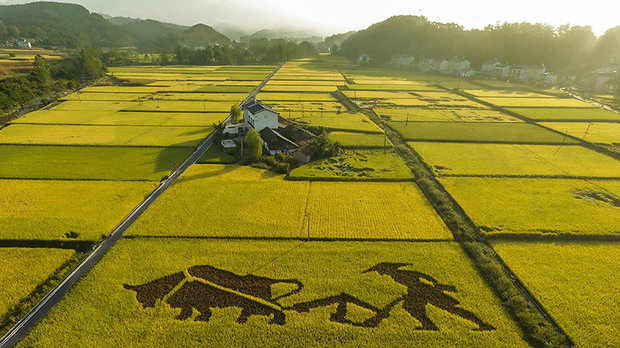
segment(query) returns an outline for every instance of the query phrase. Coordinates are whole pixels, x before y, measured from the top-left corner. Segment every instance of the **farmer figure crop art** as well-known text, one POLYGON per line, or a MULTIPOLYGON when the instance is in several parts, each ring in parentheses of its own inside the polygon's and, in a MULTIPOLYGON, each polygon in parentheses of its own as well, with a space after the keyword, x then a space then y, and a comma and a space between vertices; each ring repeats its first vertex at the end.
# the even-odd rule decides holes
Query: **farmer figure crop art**
POLYGON ((430 319, 426 313, 426 305, 429 304, 474 323, 478 325, 478 331, 484 331, 495 330, 495 328, 479 319, 474 313, 459 307, 459 301, 444 292, 456 292, 456 288, 450 285, 440 284, 436 279, 421 272, 405 270, 401 270, 400 267, 410 266, 410 264, 402 263, 380 263, 362 273, 376 272, 380 275, 385 275, 389 276, 396 282, 407 287, 407 294, 395 300, 379 311, 376 316, 368 320, 365 325, 372 326, 376 326, 382 320, 388 317, 392 309, 399 303, 403 302, 403 309, 420 322, 422 326, 416 329, 421 330, 438 330, 438 328, 430 319))

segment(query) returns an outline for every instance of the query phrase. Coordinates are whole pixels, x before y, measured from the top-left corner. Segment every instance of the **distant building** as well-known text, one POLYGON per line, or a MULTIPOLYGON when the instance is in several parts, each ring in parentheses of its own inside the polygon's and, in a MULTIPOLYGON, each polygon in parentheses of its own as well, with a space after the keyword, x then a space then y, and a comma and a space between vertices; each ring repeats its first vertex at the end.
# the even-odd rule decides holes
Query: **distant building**
POLYGON ((509 71, 509 78, 517 80, 523 82, 534 82, 532 83, 541 82, 543 79, 546 71, 545 67, 541 65, 542 66, 519 66, 511 67, 509 71))
POLYGON ((444 59, 439 63, 438 67, 438 71, 442 73, 446 73, 448 72, 450 68, 450 64, 448 60, 444 59))
POLYGON ((407 55, 393 55, 389 63, 389 66, 396 69, 404 69, 402 70, 412 69, 414 66, 415 61, 415 57, 407 55))
POLYGON ((358 59, 357 63, 360 65, 365 65, 369 64, 371 59, 369 55, 367 54, 362 54, 358 59))
POLYGON ((434 72, 438 70, 439 68, 439 64, 435 59, 431 58, 423 58, 419 60, 418 65, 418 69, 423 72, 434 72))
POLYGON ((24 49, 28 49, 32 48, 32 46, 30 42, 25 39, 18 39, 15 44, 17 48, 24 49))
POLYGON ((448 72, 452 73, 453 74, 459 74, 464 71, 469 70, 471 66, 471 62, 469 60, 465 59, 458 58, 454 58, 448 62, 448 72))

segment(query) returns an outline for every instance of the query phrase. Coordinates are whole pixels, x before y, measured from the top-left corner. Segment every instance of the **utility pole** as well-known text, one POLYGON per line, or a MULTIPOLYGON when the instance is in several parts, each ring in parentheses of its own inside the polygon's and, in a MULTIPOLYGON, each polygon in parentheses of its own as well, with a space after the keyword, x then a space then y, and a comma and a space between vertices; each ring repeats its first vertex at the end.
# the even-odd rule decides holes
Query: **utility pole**
POLYGON ((408 126, 409 116, 409 112, 407 112, 406 126, 408 126))

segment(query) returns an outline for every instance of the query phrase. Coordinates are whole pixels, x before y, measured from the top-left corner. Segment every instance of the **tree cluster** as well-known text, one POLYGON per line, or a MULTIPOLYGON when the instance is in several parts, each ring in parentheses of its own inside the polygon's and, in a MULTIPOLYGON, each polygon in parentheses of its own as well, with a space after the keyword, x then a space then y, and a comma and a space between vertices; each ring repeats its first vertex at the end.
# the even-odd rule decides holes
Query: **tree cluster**
POLYGON ((21 76, 11 77, 0 80, 0 115, 15 110, 34 99, 57 91, 76 88, 85 82, 99 78, 105 74, 106 69, 101 60, 102 55, 100 50, 91 48, 82 50, 74 56, 65 60, 48 62, 42 56, 36 56, 33 65, 33 71, 27 76, 21 76))
POLYGON ((156 60, 145 60, 134 52, 113 50, 104 55, 104 62, 109 66, 150 64, 169 65, 240 65, 263 64, 275 64, 292 59, 312 57, 318 54, 316 47, 311 43, 305 41, 298 44, 294 41, 258 39, 253 39, 246 43, 234 43, 230 45, 212 45, 201 48, 193 48, 179 45, 171 52, 163 49, 158 52, 156 60))

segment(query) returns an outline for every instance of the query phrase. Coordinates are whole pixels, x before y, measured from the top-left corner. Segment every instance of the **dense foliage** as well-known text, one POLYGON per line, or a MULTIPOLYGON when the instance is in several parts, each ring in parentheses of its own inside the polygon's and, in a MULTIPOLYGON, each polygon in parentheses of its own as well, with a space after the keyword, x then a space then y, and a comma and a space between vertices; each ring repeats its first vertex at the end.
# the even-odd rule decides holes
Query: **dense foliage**
POLYGON ((505 63, 528 65, 545 64, 549 70, 556 71, 588 69, 591 65, 607 63, 611 61, 620 62, 620 27, 612 28, 598 40, 589 26, 574 26, 564 25, 557 28, 544 24, 518 23, 507 23, 487 26, 484 30, 465 30, 462 26, 452 23, 431 22, 424 17, 412 16, 396 16, 356 33, 342 43, 340 52, 354 60, 362 54, 367 54, 377 63, 387 62, 393 55, 406 54, 421 57, 438 58, 460 56, 466 57, 475 65, 481 65, 483 61, 495 58, 505 63))
POLYGON ((78 48, 86 46, 127 46, 135 44, 135 39, 121 28, 109 22, 99 15, 90 13, 83 7, 78 5, 47 2, 39 2, 20 5, 0 6, 0 39, 16 39, 22 37, 34 40, 38 46, 57 46, 71 48, 78 48))
POLYGON ((34 99, 58 91, 66 89, 72 89, 89 80, 100 78, 107 71, 101 60, 102 53, 96 49, 83 49, 75 57, 60 61, 47 62, 43 57, 39 56, 35 58, 33 71, 27 76, 20 76, 7 78, 0 80, 0 121, 3 121, 2 115, 15 110, 34 99))

